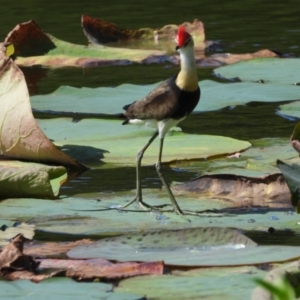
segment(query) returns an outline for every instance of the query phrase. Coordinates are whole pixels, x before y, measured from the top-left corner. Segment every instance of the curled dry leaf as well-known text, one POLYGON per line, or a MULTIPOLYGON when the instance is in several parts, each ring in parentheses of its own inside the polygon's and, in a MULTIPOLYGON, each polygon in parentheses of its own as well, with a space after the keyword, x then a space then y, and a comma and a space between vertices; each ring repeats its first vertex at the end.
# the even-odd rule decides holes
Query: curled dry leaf
MULTIPOLYGON (((175 35, 179 25, 167 25, 161 28, 157 29, 145 28, 133 30, 131 29, 123 29, 119 28, 116 24, 99 19, 95 18, 85 15, 83 15, 81 19, 82 26, 84 33, 87 37, 89 42, 92 44, 103 44, 107 43, 120 41, 124 40, 141 39, 152 39, 155 41, 163 39, 173 39, 175 35)), ((186 22, 182 24, 193 36, 196 42, 203 42, 205 39, 204 26, 202 22, 195 19, 192 23, 186 22)))
POLYGON ((219 174, 217 175, 205 175, 193 180, 173 187, 174 190, 180 192, 184 191, 193 192, 199 194, 208 194, 213 197, 223 198, 234 203, 239 207, 250 206, 259 206, 282 207, 290 207, 290 193, 287 185, 282 175, 280 174, 273 174, 263 177, 252 177, 240 176, 229 174, 219 174))
POLYGON ((4 44, 0 44, 0 104, 1 108, 0 113, 0 156, 45 163, 54 163, 76 168, 85 168, 85 167, 58 149, 46 136, 39 127, 32 114, 28 91, 23 73, 16 65, 12 59, 6 56, 4 44))
POLYGON ((48 35, 44 33, 34 21, 30 19, 30 21, 18 24, 7 36, 4 43, 10 43, 14 45, 15 51, 15 56, 21 56, 25 57, 32 56, 43 55, 56 47, 55 45, 48 35))

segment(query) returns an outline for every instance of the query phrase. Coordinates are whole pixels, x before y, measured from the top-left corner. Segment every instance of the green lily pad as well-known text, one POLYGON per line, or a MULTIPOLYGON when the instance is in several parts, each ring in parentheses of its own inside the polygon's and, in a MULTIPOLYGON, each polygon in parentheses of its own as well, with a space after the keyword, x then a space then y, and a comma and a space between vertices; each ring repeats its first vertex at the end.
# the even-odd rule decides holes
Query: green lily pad
MULTIPOLYGON (((58 200, 45 200, 25 198, 17 199, 8 199, 0 203, 0 219, 4 219, 33 222, 36 227, 36 238, 44 238, 57 240, 61 236, 70 236, 74 241, 74 237, 101 237, 131 233, 143 232, 150 229, 174 229, 211 226, 237 228, 248 231, 259 230, 264 235, 264 240, 274 239, 280 244, 285 236, 269 235, 267 230, 271 225, 278 230, 291 230, 300 233, 299 218, 297 214, 287 213, 283 211, 269 211, 263 208, 247 208, 229 210, 218 213, 212 210, 230 208, 232 204, 217 197, 194 196, 185 192, 175 196, 182 209, 198 211, 211 209, 211 212, 203 213, 202 217, 196 216, 187 216, 191 222, 172 213, 150 213, 139 211, 134 205, 128 208, 134 211, 119 212, 118 210, 104 210, 110 205, 123 205, 134 198, 134 192, 124 192, 120 194, 107 195, 99 194, 101 200, 71 197, 58 200)), ((165 192, 157 189, 144 191, 144 201, 152 205, 168 204, 170 201, 165 192)), ((294 239, 294 243, 298 241, 294 239)))
MULTIPOLYGON (((123 126, 119 120, 107 120, 85 119, 78 122, 73 122, 69 119, 57 118, 59 119, 38 120, 39 125, 49 138, 53 139, 56 145, 61 146, 66 153, 85 162, 97 162, 101 161, 118 163, 135 164, 135 158, 138 151, 150 138, 153 134, 155 130, 149 128, 130 125, 123 126)), ((163 160, 165 162, 180 160, 207 158, 212 156, 221 155, 232 153, 246 149, 252 145, 248 142, 225 137, 217 136, 184 134, 180 132, 171 131, 166 138, 164 147, 163 160)), ((147 150, 143 159, 143 163, 148 164, 156 163, 160 141, 156 139, 147 150)))
POLYGON ((38 298, 42 295, 44 300, 69 299, 88 299, 111 300, 137 300, 143 298, 135 294, 124 292, 112 292, 112 285, 99 282, 91 283, 93 282, 87 283, 83 282, 79 283, 73 280, 66 278, 52 278, 43 281, 37 284, 26 280, 20 280, 15 282, 0 280, 1 296, 5 299, 13 298, 14 299, 21 299, 28 300, 38 298))
POLYGON ((240 156, 231 158, 225 157, 207 161, 189 161, 177 162, 175 167, 172 163, 170 167, 174 167, 191 172, 196 172, 202 174, 230 174, 240 176, 257 177, 261 177, 273 174, 280 173, 280 171, 277 167, 276 163, 277 159, 286 160, 294 159, 298 157, 297 152, 291 147, 288 139, 284 138, 265 138, 251 141, 253 146, 240 153, 240 156))
MULTIPOLYGON (((267 58, 259 58, 261 59, 256 59, 245 61, 230 65, 221 67, 214 70, 215 73, 227 78, 233 78, 237 77, 243 81, 262 81, 267 83, 292 85, 300 82, 300 76, 298 71, 300 67, 300 59, 289 59, 267 58)), ((298 96, 294 98, 294 100, 299 99, 299 91, 298 96)))
POLYGON ((256 285, 252 278, 262 277, 267 273, 258 268, 249 266, 244 267, 226 268, 227 267, 217 268, 203 268, 178 274, 177 273, 166 276, 146 276, 127 279, 122 281, 116 288, 117 291, 123 291, 139 293, 144 291, 148 291, 147 296, 152 299, 177 300, 203 299, 214 300, 220 300, 229 299, 233 300, 250 299, 251 293, 256 285))
POLYGON ((293 102, 286 104, 280 105, 279 108, 278 114, 284 117, 290 117, 300 119, 300 101, 293 101, 293 102))
MULTIPOLYGON (((110 115, 115 115, 122 112, 122 107, 137 100, 141 99, 157 86, 158 83, 154 84, 141 86, 129 84, 123 84, 117 87, 113 88, 102 87, 94 89, 90 88, 77 88, 66 86, 61 87, 52 93, 47 95, 40 95, 31 97, 31 101, 32 107, 36 110, 63 114, 80 113, 110 115)), ((271 102, 289 100, 294 100, 299 98, 299 87, 295 86, 286 87, 275 84, 271 84, 265 85, 246 82, 242 83, 219 83, 208 80, 200 81, 199 83, 202 92, 200 101, 194 111, 194 112, 210 111, 220 109, 228 106, 243 105, 252 101, 271 102)))
POLYGON ((89 245, 78 246, 72 249, 68 253, 69 257, 78 259, 103 258, 110 260, 123 261, 158 261, 163 260, 166 265, 195 266, 229 266, 256 264, 285 261, 300 258, 300 247, 270 246, 265 246, 255 247, 256 244, 234 230, 226 228, 205 228, 185 229, 181 231, 172 231, 144 232, 143 234, 122 236, 109 239, 105 239, 89 245))
POLYGON ((65 167, 48 166, 36 163, 31 163, 16 161, 0 161, 0 198, 11 197, 35 197, 50 198, 57 197, 59 193, 61 185, 67 180, 67 171, 65 167))

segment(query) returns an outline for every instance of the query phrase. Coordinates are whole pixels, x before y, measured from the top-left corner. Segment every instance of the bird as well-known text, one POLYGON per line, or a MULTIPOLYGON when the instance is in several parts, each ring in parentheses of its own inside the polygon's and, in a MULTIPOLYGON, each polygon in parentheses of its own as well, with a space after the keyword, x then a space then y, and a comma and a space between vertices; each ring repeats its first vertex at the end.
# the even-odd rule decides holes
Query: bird
POLYGON ((160 141, 158 158, 155 166, 159 177, 169 196, 173 207, 173 211, 179 215, 185 214, 178 204, 163 174, 161 164, 164 140, 165 136, 169 129, 176 125, 188 116, 192 112, 199 102, 201 93, 198 82, 197 70, 194 51, 194 42, 192 36, 188 32, 183 25, 180 25, 175 38, 176 48, 180 55, 180 71, 176 74, 163 82, 142 99, 134 102, 123 107, 124 112, 120 115, 126 120, 121 125, 131 124, 140 125, 157 128, 153 135, 145 145, 141 148, 136 157, 136 194, 134 199, 122 207, 124 208, 135 202, 145 209, 156 209, 142 200, 141 174, 141 164, 144 153, 154 140, 159 137, 160 141))

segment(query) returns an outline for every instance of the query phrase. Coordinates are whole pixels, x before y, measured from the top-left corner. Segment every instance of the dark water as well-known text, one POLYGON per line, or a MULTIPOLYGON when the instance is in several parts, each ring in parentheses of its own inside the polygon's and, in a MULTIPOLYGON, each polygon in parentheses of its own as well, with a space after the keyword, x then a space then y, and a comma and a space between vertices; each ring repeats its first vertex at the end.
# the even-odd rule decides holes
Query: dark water
MULTIPOLYGON (((122 28, 135 29, 145 27, 158 28, 168 24, 177 24, 197 18, 205 24, 207 40, 217 41, 219 46, 207 51, 207 56, 216 53, 245 53, 267 48, 299 56, 299 43, 300 25, 299 21, 300 7, 298 0, 275 1, 271 0, 227 1, 198 1, 194 0, 178 1, 171 0, 161 1, 156 0, 132 1, 93 1, 89 0, 81 1, 43 1, 39 0, 13 1, 8 2, 1 0, 1 16, 0 37, 3 41, 5 36, 16 24, 33 19, 44 31, 53 35, 58 38, 73 43, 88 44, 81 28, 80 21, 82 13, 116 23, 122 28)), ((146 84, 157 82, 169 77, 177 71, 177 67, 165 65, 130 65, 88 69, 72 68, 51 69, 36 67, 23 69, 31 94, 41 94, 50 93, 62 85, 82 87, 116 86, 123 83, 146 84)), ((288 137, 293 129, 294 123, 279 117, 275 114, 278 104, 265 104, 253 103, 246 106, 239 106, 232 110, 226 109, 219 111, 192 115, 182 123, 183 132, 223 135, 246 140, 268 137, 288 137), (254 121, 259 117, 260 122, 254 121)), ((64 194, 74 195, 90 191, 134 189, 135 171, 132 167, 107 170, 92 170, 84 174, 76 180, 67 184, 63 190, 64 194)), ((155 187, 159 184, 153 167, 143 167, 144 184, 148 187, 155 187)), ((167 175, 169 180, 182 181, 190 179, 195 175, 187 172, 179 172, 166 168, 167 175)), ((200 80, 206 79, 221 80, 214 77, 212 68, 199 68, 198 73, 200 80)))

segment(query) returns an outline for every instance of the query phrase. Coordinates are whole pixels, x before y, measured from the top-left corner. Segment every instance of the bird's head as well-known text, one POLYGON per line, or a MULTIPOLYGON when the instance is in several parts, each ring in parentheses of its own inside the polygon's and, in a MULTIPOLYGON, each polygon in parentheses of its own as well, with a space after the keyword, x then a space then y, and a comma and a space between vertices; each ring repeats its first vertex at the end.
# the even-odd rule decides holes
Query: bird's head
POLYGON ((191 35, 186 31, 184 25, 183 27, 182 25, 178 27, 178 31, 176 36, 175 38, 176 44, 177 42, 176 50, 178 51, 181 49, 188 48, 194 46, 194 43, 191 35))

